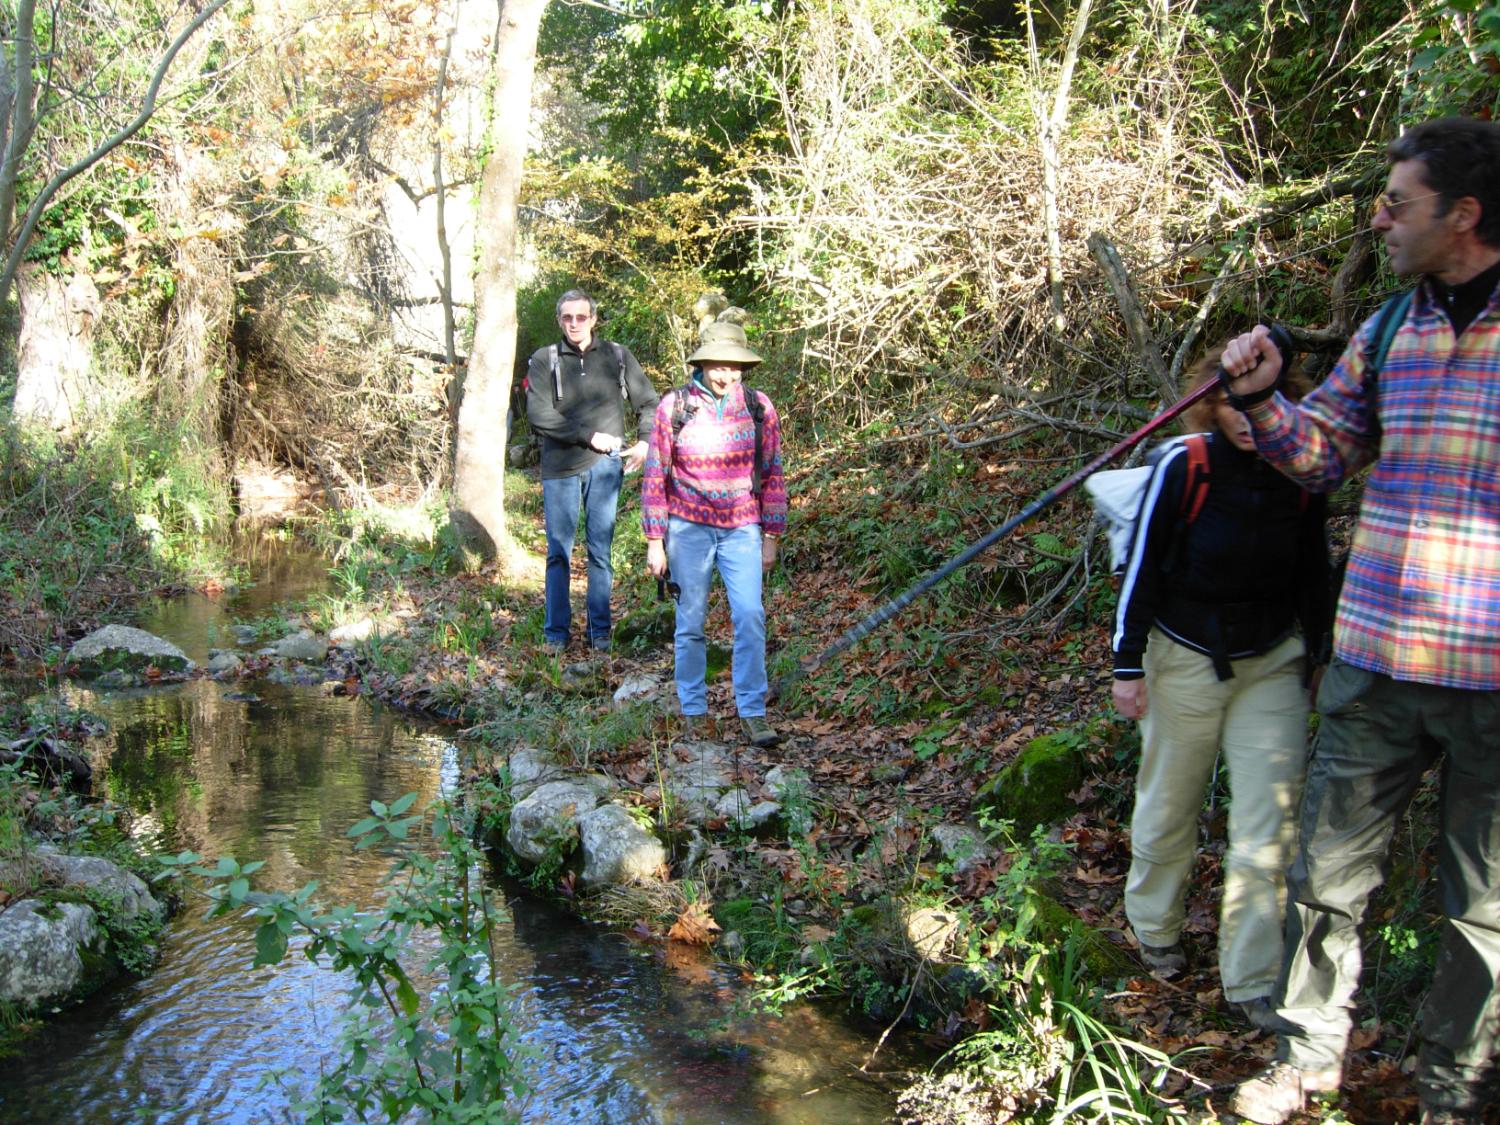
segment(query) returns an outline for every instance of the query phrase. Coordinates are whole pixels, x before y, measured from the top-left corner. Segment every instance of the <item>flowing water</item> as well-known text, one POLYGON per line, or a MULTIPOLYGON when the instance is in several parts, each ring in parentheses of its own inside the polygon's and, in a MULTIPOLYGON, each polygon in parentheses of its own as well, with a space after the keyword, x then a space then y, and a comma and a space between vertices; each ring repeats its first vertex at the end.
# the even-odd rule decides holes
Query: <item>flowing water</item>
MULTIPOLYGON (((744 1015, 735 974, 711 962, 597 928, 498 886, 500 973, 515 989, 518 1025, 533 1054, 527 1071, 534 1093, 521 1112, 530 1122, 876 1122, 890 1119, 891 1095, 857 1070, 873 1044, 869 1036, 806 1005, 779 1019, 744 1015)), ((454 754, 441 729, 360 698, 324 696, 319 689, 197 680, 180 686, 97 694, 80 689, 76 701, 108 718, 113 731, 100 755, 105 792, 141 813, 138 823, 159 847, 266 861, 255 880, 262 888, 290 890, 317 879, 324 902, 371 903, 388 861, 350 846, 346 829, 368 813, 368 803, 418 791, 424 803, 452 784, 454 754), (236 689, 257 698, 227 698, 236 689)), ((331 1054, 347 986, 337 975, 295 954, 273 967, 253 969, 253 928, 238 918, 209 919, 200 900, 191 900, 168 926, 158 969, 53 1017, 21 1057, 6 1059, 0 1085, 0 1122, 269 1122, 290 1120, 291 1087, 305 1086, 331 1054)), ((315 592, 319 573, 306 561, 272 559, 264 568, 274 580, 219 602, 194 595, 164 605, 142 623, 203 662, 211 645, 229 646, 228 622, 264 613, 275 600, 315 592)))

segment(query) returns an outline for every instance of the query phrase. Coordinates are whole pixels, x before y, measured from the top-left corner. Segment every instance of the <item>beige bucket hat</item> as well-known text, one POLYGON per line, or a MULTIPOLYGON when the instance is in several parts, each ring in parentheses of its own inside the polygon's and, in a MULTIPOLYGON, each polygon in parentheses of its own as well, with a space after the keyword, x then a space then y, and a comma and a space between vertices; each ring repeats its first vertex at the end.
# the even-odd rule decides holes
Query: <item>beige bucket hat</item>
POLYGON ((727 322, 716 322, 709 325, 702 331, 698 348, 686 361, 690 364, 700 365, 708 360, 751 366, 761 363, 763 358, 748 348, 745 330, 739 325, 727 322))

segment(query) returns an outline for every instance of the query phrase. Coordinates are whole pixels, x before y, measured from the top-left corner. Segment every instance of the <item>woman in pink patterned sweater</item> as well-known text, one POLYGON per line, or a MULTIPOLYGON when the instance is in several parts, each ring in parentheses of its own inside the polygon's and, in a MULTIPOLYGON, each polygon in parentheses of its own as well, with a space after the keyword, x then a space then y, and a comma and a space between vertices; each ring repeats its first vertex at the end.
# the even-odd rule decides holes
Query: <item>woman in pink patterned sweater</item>
POLYGON ((765 718, 767 682, 762 576, 775 562, 779 538, 786 528, 787 501, 782 467, 779 417, 768 397, 741 384, 742 373, 762 360, 748 347, 742 327, 718 322, 704 330, 698 350, 687 360, 693 369, 690 383, 665 395, 658 404, 641 493, 648 568, 658 579, 670 575, 676 587, 675 676, 686 734, 693 735, 707 714, 705 621, 710 583, 717 567, 728 597, 734 636, 732 669, 737 708, 746 740, 761 748, 775 745, 780 738, 765 718))

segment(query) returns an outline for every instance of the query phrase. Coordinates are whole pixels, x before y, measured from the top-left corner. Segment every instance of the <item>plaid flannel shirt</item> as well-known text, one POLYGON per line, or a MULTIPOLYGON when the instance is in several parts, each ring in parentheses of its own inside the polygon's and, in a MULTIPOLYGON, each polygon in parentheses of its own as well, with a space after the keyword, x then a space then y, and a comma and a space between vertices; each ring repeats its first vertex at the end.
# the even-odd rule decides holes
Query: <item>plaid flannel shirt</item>
POLYGON ((1373 389, 1365 385, 1365 355, 1375 318, 1365 321, 1329 377, 1297 407, 1278 395, 1249 411, 1258 447, 1266 459, 1309 490, 1328 491, 1371 462, 1339 604, 1334 637, 1334 653, 1348 663, 1401 680, 1468 689, 1500 690, 1500 288, 1485 309, 1458 338, 1425 281, 1419 285, 1408 317, 1396 336, 1373 389))

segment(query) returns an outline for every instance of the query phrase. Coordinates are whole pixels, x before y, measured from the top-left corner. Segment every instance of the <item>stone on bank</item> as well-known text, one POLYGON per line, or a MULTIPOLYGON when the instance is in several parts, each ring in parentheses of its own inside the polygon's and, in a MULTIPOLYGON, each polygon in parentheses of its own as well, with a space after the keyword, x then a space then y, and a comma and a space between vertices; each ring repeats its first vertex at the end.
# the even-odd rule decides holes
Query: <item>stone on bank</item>
POLYGON ((187 675, 196 665, 181 649, 171 643, 144 630, 122 625, 107 625, 88 634, 71 647, 66 658, 68 664, 76 667, 78 675, 87 678, 95 678, 111 672, 133 675, 145 674, 151 668, 168 675, 187 675))

